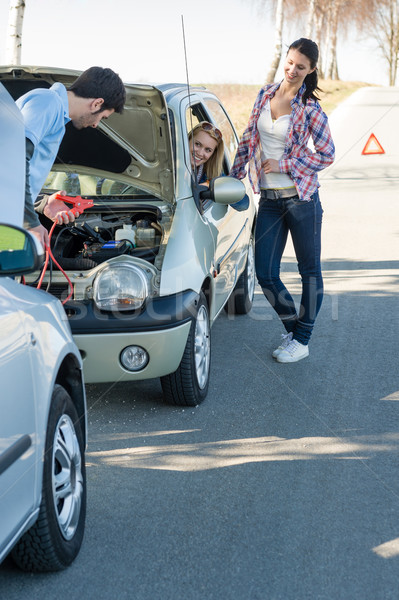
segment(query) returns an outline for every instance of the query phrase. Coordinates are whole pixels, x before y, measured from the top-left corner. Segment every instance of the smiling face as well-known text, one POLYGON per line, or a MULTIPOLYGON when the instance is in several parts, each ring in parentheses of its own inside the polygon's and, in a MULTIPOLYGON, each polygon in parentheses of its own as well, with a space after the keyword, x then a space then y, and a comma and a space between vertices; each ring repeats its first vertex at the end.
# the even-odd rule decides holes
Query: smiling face
POLYGON ((300 88, 306 76, 314 71, 316 67, 311 67, 311 63, 308 57, 297 50, 292 48, 288 53, 285 61, 284 68, 285 78, 287 83, 296 85, 296 87, 300 88))
POLYGON ((192 151, 191 156, 191 164, 192 168, 197 167, 197 168, 201 165, 206 163, 213 154, 217 147, 217 141, 209 134, 202 130, 195 131, 195 133, 190 143, 192 151))

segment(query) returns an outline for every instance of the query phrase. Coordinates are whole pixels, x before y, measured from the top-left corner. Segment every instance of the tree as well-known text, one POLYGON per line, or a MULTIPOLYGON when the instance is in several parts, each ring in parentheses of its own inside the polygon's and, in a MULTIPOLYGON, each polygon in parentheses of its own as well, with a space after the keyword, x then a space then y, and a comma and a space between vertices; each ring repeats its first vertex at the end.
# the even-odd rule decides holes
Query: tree
POLYGON ((337 58, 337 34, 339 19, 339 12, 342 5, 342 0, 330 0, 328 11, 328 32, 327 39, 329 44, 326 58, 325 77, 329 79, 339 79, 338 75, 337 58))
POLYGON ((345 36, 348 31, 355 29, 361 32, 367 31, 368 35, 376 39, 380 49, 388 63, 390 85, 394 85, 396 80, 399 57, 399 0, 253 0, 260 11, 264 11, 266 7, 276 6, 275 43, 275 50, 267 78, 268 82, 273 82, 281 59, 283 40, 283 27, 285 22, 294 24, 297 31, 300 24, 299 36, 313 39, 318 44, 320 55, 318 68, 320 78, 338 79, 337 45, 339 37, 345 36))
MULTIPOLYGON (((281 59, 283 42, 283 29, 285 20, 295 23, 302 22, 306 23, 305 31, 301 31, 301 36, 313 38, 322 50, 319 41, 321 34, 321 30, 325 25, 326 21, 327 9, 331 2, 340 2, 344 0, 301 0, 254 0, 261 11, 268 5, 275 5, 275 50, 267 76, 267 82, 273 82, 275 78, 281 59), (317 34, 312 36, 313 31, 317 34)), ((319 71, 321 75, 321 59, 319 71)))
POLYGON ((7 43, 5 60, 6 64, 18 65, 21 64, 22 33, 22 29, 25 4, 25 0, 10 0, 9 15, 7 34, 7 43))
POLYGON ((389 85, 394 86, 396 82, 399 56, 399 4, 398 0, 379 0, 376 7, 374 20, 369 20, 369 34, 375 39, 382 54, 387 63, 389 80, 389 85))
POLYGON ((307 14, 307 24, 305 33, 305 37, 309 39, 311 36, 313 28, 314 20, 315 20, 316 0, 309 0, 309 4, 307 14))
POLYGON ((266 82, 273 82, 274 80, 280 63, 282 51, 282 38, 283 34, 284 14, 284 0, 277 0, 276 5, 276 13, 275 36, 275 48, 274 55, 267 75, 266 82))

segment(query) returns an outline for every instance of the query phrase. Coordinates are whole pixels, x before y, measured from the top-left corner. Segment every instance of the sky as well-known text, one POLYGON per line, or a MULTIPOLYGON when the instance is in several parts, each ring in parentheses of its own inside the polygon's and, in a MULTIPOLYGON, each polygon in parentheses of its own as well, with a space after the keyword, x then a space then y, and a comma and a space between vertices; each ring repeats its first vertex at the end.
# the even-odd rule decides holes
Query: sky
MULTIPOLYGON (((245 0, 25 0, 26 4, 23 28, 22 53, 22 64, 61 67, 83 70, 93 65, 112 68, 126 81, 143 83, 186 82, 186 70, 182 21, 183 16, 189 79, 190 83, 237 83, 263 85, 273 55, 274 39, 274 15, 268 1, 261 15, 256 7, 256 1, 245 0)), ((349 40, 341 41, 338 50, 338 64, 340 79, 348 81, 359 81, 384 85, 388 84, 385 65, 371 41, 356 39, 353 34, 349 40)), ((4 64, 9 0, 0 0, 0 64, 4 64)), ((299 18, 297 23, 285 28, 283 41, 286 47, 293 41, 304 34, 299 18)))

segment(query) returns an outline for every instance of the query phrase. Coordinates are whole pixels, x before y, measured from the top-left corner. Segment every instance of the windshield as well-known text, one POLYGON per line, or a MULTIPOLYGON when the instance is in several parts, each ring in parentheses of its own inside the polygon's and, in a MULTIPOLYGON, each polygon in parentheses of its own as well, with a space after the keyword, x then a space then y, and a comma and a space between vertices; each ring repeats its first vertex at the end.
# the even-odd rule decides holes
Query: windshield
POLYGON ((152 194, 116 177, 111 178, 98 175, 80 173, 76 171, 68 169, 67 171, 56 170, 52 170, 48 176, 42 188, 42 193, 51 195, 52 193, 63 190, 70 196, 88 196, 93 197, 98 196, 110 198, 114 197, 119 198, 126 196, 130 200, 133 198, 155 198, 152 194))

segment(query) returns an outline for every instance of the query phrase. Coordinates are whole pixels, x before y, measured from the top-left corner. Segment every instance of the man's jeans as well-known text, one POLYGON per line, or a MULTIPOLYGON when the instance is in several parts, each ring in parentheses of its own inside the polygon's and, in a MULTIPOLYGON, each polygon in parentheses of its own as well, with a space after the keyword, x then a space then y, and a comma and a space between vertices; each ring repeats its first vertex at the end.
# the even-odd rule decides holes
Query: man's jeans
POLYGON ((307 345, 311 336, 315 320, 321 306, 323 295, 323 284, 320 261, 321 247, 321 227, 323 211, 320 202, 317 191, 310 201, 300 201, 297 196, 292 198, 272 200, 260 199, 255 236, 255 261, 257 278, 266 297, 281 319, 287 332, 293 332, 293 338, 303 344, 307 345), (302 296, 298 314, 292 297, 280 279, 280 265, 287 238, 290 231, 298 263, 298 268, 302 281, 302 296))

